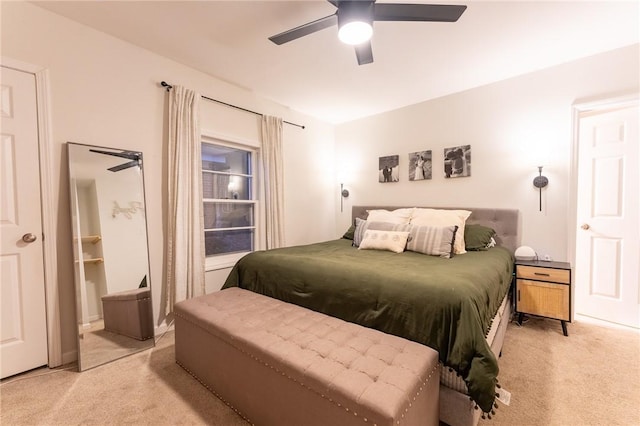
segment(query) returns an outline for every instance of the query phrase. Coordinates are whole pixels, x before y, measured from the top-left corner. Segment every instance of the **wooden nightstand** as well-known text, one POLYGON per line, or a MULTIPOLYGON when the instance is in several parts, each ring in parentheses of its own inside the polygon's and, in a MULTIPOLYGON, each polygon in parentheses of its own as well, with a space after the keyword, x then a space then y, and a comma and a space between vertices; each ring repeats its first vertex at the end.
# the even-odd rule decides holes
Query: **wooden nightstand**
POLYGON ((518 321, 522 325, 523 314, 528 314, 560 320, 564 336, 568 336, 566 323, 571 321, 571 265, 566 262, 524 261, 517 260, 516 265, 516 310, 519 314, 518 321))

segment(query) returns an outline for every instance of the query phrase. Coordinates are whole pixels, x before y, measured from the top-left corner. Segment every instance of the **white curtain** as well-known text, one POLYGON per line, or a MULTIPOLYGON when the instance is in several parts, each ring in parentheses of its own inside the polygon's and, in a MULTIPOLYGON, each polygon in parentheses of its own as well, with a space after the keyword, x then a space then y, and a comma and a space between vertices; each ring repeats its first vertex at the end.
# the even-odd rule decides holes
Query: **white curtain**
POLYGON ((199 103, 201 98, 198 93, 180 86, 174 86, 170 92, 169 101, 168 180, 167 279, 167 297, 166 314, 172 313, 174 303, 204 294, 205 290, 205 259, 202 192, 201 151, 201 137, 199 123, 199 103))
POLYGON ((284 246, 284 210, 283 150, 282 134, 283 123, 281 118, 269 116, 262 116, 262 143, 261 156, 262 178, 264 189, 265 201, 264 199, 266 221, 265 225, 266 249, 278 248, 284 246))

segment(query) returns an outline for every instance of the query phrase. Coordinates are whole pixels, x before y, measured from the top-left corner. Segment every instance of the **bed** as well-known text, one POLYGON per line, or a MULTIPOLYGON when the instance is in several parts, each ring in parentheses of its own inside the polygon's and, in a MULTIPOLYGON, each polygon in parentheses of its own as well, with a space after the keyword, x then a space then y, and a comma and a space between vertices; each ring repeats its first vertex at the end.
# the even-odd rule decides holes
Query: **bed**
MULTIPOLYGON (((359 250, 346 238, 301 246, 254 252, 241 259, 233 268, 223 288, 236 286, 424 344, 438 351, 440 362, 444 365, 440 393, 440 420, 451 425, 475 425, 482 412, 489 413, 494 409, 498 370, 497 360, 510 314, 509 292, 513 270, 513 251, 519 244, 519 215, 517 210, 503 209, 452 209, 472 211, 465 224, 486 226, 495 230, 496 246, 446 258, 408 251, 399 253, 383 250, 359 250)), ((354 222, 366 219, 370 210, 398 211, 399 207, 379 206, 354 206, 352 212, 354 222)))

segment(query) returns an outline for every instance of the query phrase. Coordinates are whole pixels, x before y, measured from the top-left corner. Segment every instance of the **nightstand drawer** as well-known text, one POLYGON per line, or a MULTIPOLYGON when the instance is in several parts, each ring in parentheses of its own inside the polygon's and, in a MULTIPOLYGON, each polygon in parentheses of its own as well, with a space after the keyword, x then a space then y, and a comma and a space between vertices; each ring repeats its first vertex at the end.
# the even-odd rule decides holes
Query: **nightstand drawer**
POLYGON ((568 284, 570 283, 570 270, 540 267, 536 266, 537 267, 522 265, 517 265, 516 270, 517 278, 527 279, 568 284))

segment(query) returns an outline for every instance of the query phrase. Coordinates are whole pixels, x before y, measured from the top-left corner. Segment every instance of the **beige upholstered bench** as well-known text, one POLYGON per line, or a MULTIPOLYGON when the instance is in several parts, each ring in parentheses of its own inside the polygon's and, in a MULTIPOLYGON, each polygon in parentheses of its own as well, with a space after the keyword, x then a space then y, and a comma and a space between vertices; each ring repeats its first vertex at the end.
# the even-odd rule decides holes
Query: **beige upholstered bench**
POLYGON ((146 340, 154 337, 154 333, 152 309, 150 292, 150 288, 140 288, 132 290, 115 293, 102 296, 104 326, 105 330, 140 340, 146 340))
POLYGON ((437 352, 423 345, 238 288, 230 288, 182 302, 175 306, 175 349, 177 362, 210 390, 247 420, 257 425, 390 425, 438 425, 439 373, 437 352))

